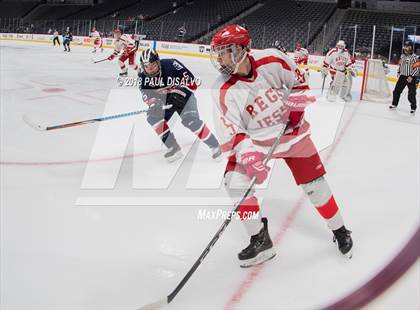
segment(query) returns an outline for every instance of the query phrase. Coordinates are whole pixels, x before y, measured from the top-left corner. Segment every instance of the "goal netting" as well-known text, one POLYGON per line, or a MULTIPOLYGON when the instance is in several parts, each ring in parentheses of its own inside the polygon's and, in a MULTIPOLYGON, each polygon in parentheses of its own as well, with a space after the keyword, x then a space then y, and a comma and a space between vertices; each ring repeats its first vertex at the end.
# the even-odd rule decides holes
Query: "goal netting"
POLYGON ((382 60, 376 59, 369 59, 365 61, 365 65, 363 79, 361 97, 362 100, 379 101, 385 101, 391 97, 391 93, 386 77, 385 71, 382 60))

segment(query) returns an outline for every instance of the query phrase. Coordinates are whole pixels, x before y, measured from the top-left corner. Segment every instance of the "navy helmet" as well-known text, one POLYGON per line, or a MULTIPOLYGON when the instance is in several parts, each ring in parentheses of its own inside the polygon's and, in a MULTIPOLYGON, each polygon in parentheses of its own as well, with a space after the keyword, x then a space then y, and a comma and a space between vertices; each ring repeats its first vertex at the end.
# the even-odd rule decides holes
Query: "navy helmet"
POLYGON ((160 74, 160 59, 158 53, 153 48, 149 48, 145 50, 141 53, 140 59, 140 63, 142 70, 146 75, 155 76, 159 74, 160 74), (155 62, 157 62, 159 67, 159 71, 158 69, 157 72, 153 72, 152 74, 148 73, 145 69, 145 65, 151 64, 155 62))

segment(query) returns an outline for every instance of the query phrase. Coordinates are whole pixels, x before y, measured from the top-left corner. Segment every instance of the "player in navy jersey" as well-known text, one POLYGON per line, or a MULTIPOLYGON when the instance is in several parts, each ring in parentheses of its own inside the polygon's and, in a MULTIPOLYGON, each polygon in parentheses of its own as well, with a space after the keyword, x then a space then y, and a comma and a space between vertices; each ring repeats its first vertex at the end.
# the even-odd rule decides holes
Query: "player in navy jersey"
POLYGON ((177 142, 167 123, 175 113, 179 113, 183 125, 193 132, 203 142, 211 149, 213 159, 215 159, 222 155, 219 143, 206 125, 201 119, 197 107, 197 102, 194 92, 198 87, 197 82, 194 76, 182 63, 175 59, 160 59, 158 54, 154 49, 150 48, 143 51, 140 58, 141 71, 139 73, 139 84, 143 100, 149 107, 147 118, 148 122, 168 149, 164 156, 170 163, 182 157, 181 148, 177 142))
POLYGON ((69 28, 68 26, 66 30, 66 31, 63 35, 63 41, 64 51, 70 52, 71 51, 70 47, 70 43, 73 39, 72 33, 69 28))

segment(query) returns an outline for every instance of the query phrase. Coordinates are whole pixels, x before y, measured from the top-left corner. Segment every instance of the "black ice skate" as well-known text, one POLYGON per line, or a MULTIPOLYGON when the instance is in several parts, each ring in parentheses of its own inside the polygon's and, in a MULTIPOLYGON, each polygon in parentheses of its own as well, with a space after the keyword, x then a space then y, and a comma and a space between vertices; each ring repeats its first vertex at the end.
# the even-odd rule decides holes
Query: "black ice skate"
POLYGON ((260 264, 266 261, 272 259, 276 255, 268 230, 267 218, 262 218, 263 227, 258 234, 251 236, 250 244, 238 254, 238 259, 239 257, 241 267, 249 267, 260 264))
POLYGON ((415 115, 415 111, 417 110, 411 109, 410 111, 410 115, 415 115))
POLYGON ((213 159, 220 159, 220 158, 222 154, 221 148, 222 147, 218 146, 214 148, 211 148, 212 156, 213 159))
POLYGON ((175 142, 173 146, 170 148, 168 150, 164 155, 164 158, 169 162, 173 162, 179 159, 183 156, 180 146, 175 142))
POLYGON ((127 77, 128 76, 128 72, 126 71, 127 72, 123 72, 119 73, 119 76, 122 77, 127 77))
POLYGON ((350 237, 351 232, 344 227, 346 226, 343 226, 338 229, 333 231, 334 236, 333 241, 338 243, 338 247, 341 253, 348 258, 352 258, 352 254, 353 242, 351 236, 350 237))
POLYGON ((394 105, 390 105, 389 108, 390 110, 394 110, 398 107, 394 105))

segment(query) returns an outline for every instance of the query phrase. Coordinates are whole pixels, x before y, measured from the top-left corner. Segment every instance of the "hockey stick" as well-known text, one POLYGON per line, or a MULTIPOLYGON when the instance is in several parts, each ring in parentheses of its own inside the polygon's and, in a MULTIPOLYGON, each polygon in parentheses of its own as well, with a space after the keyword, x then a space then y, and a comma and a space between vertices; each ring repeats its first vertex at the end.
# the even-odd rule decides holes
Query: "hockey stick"
POLYGON ((31 120, 30 120, 28 116, 24 115, 22 117, 25 122, 31 127, 38 130, 43 131, 47 131, 51 130, 67 128, 72 127, 88 124, 98 122, 110 120, 118 118, 126 117, 135 115, 147 112, 149 110, 138 110, 140 111, 136 111, 119 114, 108 116, 95 118, 86 120, 73 122, 64 124, 49 126, 45 126, 38 124, 35 123, 31 120))
MULTIPOLYGON (((205 258, 215 244, 218 240, 231 221, 231 217, 228 217, 224 222, 196 261, 184 277, 171 293, 166 297, 153 303, 141 307, 137 310, 147 310, 158 309, 170 303, 176 296, 196 270, 205 258)), ((281 132, 272 145, 264 161, 264 164, 267 164, 280 142, 281 137, 283 136, 288 124, 287 122, 282 129, 281 132)), ((253 177, 249 186, 245 193, 239 202, 237 203, 233 212, 237 212, 242 204, 248 196, 252 190, 256 183, 256 177, 253 177)))
POLYGON ((105 61, 107 61, 109 59, 107 58, 100 60, 95 60, 91 58, 91 59, 94 64, 99 63, 105 61))
POLYGON ((322 87, 321 92, 321 96, 323 93, 325 84, 326 76, 325 74, 323 77, 322 87))

